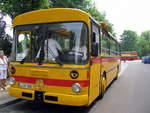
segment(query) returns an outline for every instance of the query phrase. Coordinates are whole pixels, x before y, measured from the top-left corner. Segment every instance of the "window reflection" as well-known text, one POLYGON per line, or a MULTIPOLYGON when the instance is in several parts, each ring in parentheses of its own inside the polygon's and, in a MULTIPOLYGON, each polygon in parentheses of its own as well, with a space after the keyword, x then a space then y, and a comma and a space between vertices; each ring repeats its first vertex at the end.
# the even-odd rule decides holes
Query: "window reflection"
POLYGON ((66 23, 61 23, 43 24, 31 25, 19 26, 15 27, 15 36, 17 40, 16 43, 16 50, 13 47, 13 54, 15 54, 15 50, 16 52, 16 58, 13 57, 13 60, 20 61, 24 59, 24 57, 26 62, 38 62, 39 60, 46 63, 57 63, 56 60, 57 59, 61 60, 63 63, 70 64, 81 64, 86 62, 88 57, 87 54, 88 51, 87 48, 88 41, 87 36, 87 27, 84 23, 80 22, 70 22, 66 23), (32 33, 27 33, 24 31, 29 31, 32 33), (25 32, 23 33, 18 33, 20 32, 25 32))

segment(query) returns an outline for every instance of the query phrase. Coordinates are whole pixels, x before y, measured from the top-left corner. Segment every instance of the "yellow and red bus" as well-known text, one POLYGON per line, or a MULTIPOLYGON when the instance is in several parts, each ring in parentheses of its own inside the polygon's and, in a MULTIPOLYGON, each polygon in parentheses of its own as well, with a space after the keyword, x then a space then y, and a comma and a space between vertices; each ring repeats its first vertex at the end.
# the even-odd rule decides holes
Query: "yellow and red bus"
POLYGON ((136 51, 125 51, 121 53, 121 60, 125 60, 123 61, 130 60, 138 60, 138 55, 136 51))
POLYGON ((55 9, 46 9, 28 12, 24 14, 17 16, 13 21, 14 33, 12 50, 10 66, 11 76, 10 82, 11 86, 9 89, 9 95, 12 96, 28 100, 32 100, 49 103, 65 105, 76 106, 87 106, 91 104, 97 97, 101 97, 105 94, 106 89, 114 79, 117 79, 120 68, 120 60, 119 45, 115 38, 109 33, 104 24, 96 22, 89 14, 83 11, 77 9, 61 8, 57 8, 55 9), (42 48, 40 52, 39 59, 36 58, 40 48, 44 47, 44 42, 51 32, 51 37, 57 41, 60 45, 62 49, 63 53, 58 56, 54 59, 49 60, 47 56, 45 56, 42 48), (75 45, 79 49, 70 54, 70 52, 75 45), (79 51, 81 43, 85 48, 83 52, 79 51))

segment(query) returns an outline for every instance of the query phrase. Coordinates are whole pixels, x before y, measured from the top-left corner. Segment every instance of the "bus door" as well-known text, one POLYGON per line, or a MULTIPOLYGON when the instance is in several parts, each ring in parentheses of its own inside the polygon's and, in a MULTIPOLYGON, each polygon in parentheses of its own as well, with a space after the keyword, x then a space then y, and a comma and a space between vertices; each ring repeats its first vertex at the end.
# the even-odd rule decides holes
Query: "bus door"
POLYGON ((91 61, 90 70, 90 80, 89 95, 89 104, 94 100, 95 100, 98 95, 99 97, 100 81, 100 54, 98 53, 100 53, 99 49, 100 51, 99 36, 99 28, 93 21, 92 23, 92 27, 91 34, 92 32, 91 36, 92 34, 91 39, 91 54, 90 63, 91 61))

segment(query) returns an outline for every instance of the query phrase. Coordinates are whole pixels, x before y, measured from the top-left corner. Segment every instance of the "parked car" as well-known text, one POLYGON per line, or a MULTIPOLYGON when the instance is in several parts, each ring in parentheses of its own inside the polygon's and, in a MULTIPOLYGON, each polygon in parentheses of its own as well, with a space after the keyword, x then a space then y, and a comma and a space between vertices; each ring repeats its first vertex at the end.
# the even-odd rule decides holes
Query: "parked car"
POLYGON ((142 62, 145 63, 150 63, 150 56, 146 56, 142 57, 142 62))

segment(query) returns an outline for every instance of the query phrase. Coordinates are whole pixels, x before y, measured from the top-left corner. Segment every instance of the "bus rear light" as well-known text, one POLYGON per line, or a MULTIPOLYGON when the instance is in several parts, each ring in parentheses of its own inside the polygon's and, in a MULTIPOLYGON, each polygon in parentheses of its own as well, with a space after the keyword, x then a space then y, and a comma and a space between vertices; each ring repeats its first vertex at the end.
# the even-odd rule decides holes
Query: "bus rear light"
POLYGON ((72 91, 76 93, 79 93, 81 90, 81 85, 79 83, 76 83, 72 84, 72 91))

